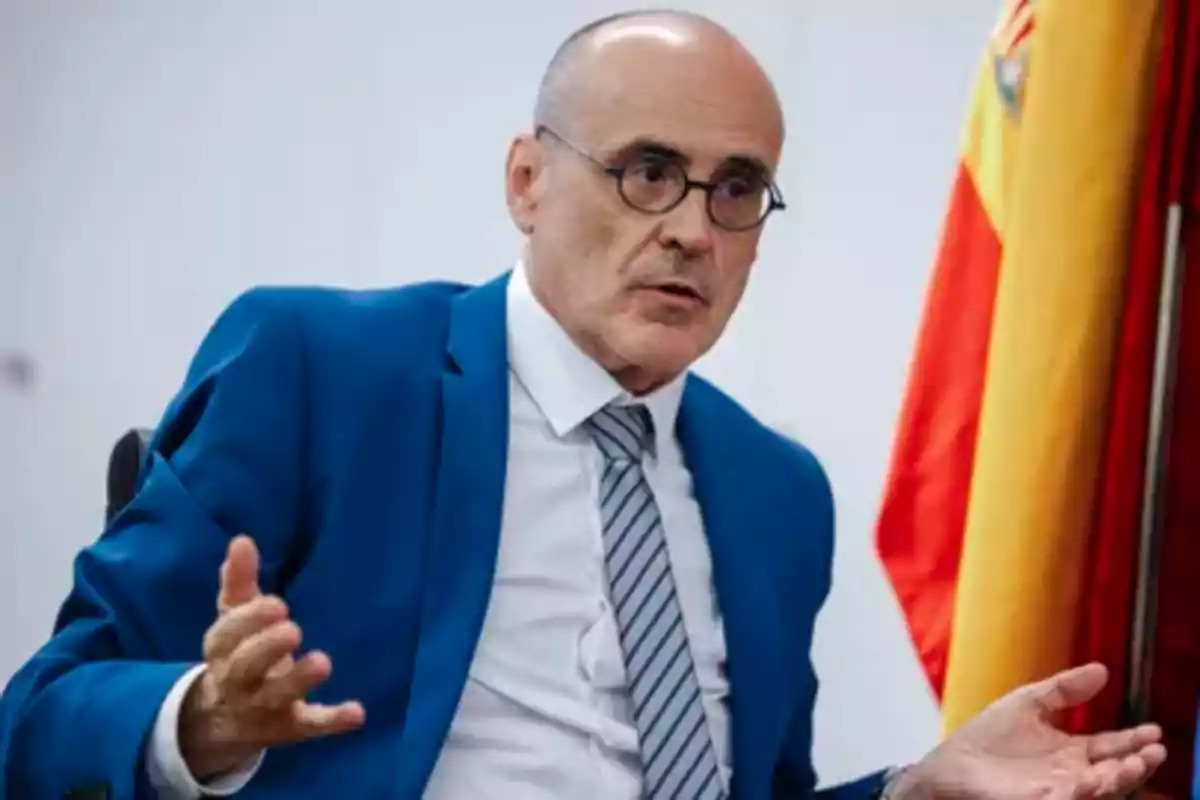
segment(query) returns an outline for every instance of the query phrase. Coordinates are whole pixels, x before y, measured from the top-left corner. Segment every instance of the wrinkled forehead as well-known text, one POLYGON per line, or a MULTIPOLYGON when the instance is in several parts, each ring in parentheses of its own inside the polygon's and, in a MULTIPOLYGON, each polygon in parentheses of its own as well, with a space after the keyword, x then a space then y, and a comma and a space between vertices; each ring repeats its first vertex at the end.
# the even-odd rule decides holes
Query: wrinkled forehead
POLYGON ((594 149, 616 149, 633 140, 654 140, 682 153, 700 169, 713 168, 731 157, 750 157, 775 170, 783 140, 783 124, 775 92, 755 64, 739 52, 708 52, 696 47, 663 47, 661 41, 633 38, 609 45, 580 79, 574 105, 577 130, 594 149))

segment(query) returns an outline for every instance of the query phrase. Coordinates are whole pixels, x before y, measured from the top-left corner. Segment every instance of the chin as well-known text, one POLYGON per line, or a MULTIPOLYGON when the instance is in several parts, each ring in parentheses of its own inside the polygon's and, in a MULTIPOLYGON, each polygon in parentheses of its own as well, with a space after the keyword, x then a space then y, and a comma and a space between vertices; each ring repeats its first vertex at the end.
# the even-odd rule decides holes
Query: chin
POLYGON ((619 351, 623 361, 639 374, 645 376, 645 383, 656 387, 668 382, 687 370, 706 351, 695 332, 659 325, 647 325, 624 342, 619 351))

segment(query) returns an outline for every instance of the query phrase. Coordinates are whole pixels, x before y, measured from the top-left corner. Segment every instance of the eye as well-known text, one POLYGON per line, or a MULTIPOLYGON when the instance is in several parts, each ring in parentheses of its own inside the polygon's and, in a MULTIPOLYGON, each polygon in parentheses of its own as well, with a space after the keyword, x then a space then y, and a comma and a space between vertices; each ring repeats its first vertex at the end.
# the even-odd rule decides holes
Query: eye
POLYGON ((720 192, 731 200, 745 200, 760 197, 766 186, 765 182, 761 177, 744 175, 734 175, 723 178, 720 182, 720 192))
POLYGON ((679 164, 666 159, 643 156, 630 162, 624 170, 620 180, 620 191, 624 199, 635 208, 645 211, 662 211, 676 203, 686 189, 686 176, 679 164))
POLYGON ((629 178, 645 184, 657 184, 670 181, 674 179, 678 170, 673 164, 664 160, 655 158, 644 158, 632 163, 628 169, 629 178))

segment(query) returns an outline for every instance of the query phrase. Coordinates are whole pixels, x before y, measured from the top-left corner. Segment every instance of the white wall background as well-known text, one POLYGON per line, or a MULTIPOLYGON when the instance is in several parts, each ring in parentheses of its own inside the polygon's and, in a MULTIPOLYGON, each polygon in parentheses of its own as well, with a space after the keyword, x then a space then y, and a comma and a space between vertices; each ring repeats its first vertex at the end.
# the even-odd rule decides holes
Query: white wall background
MULTIPOLYGON (((127 427, 155 422, 212 316, 241 289, 262 281, 388 285, 436 276, 480 280, 507 267, 519 244, 502 207, 502 165, 509 135, 526 124, 539 71, 557 43, 573 26, 627 5, 616 0, 509 0, 503 3, 183 0, 0 0, 0 318, 0 334, 33 353, 41 374, 31 392, 0 391, 0 680, 5 680, 43 639, 69 582, 72 555, 99 532, 108 448, 127 427)), ((777 81, 790 126, 780 181, 792 209, 771 222, 748 296, 727 337, 700 368, 767 419, 800 436, 822 456, 835 484, 841 517, 834 593, 820 621, 816 657, 823 684, 817 711, 817 763, 827 781, 920 755, 937 736, 937 718, 872 548, 872 528, 919 309, 945 201, 973 69, 1000 3, 996 0, 695 0, 681 5, 710 14, 744 37, 777 81)))

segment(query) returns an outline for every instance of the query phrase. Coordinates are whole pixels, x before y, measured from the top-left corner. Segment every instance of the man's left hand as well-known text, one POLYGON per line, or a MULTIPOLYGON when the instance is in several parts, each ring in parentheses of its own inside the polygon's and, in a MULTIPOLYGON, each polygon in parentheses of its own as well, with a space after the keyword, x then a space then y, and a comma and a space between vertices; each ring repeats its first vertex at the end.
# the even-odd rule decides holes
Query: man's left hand
POLYGON ((1100 664, 1092 664, 1063 672, 1040 682, 1023 686, 992 704, 948 738, 930 754, 896 779, 886 796, 900 800, 922 800, 926 798, 985 798, 997 800, 1082 800, 1120 796, 1138 789, 1167 758, 1159 726, 1149 725, 1092 735, 1071 735, 1056 726, 1061 713, 1096 696, 1108 680, 1107 670, 1100 664))

